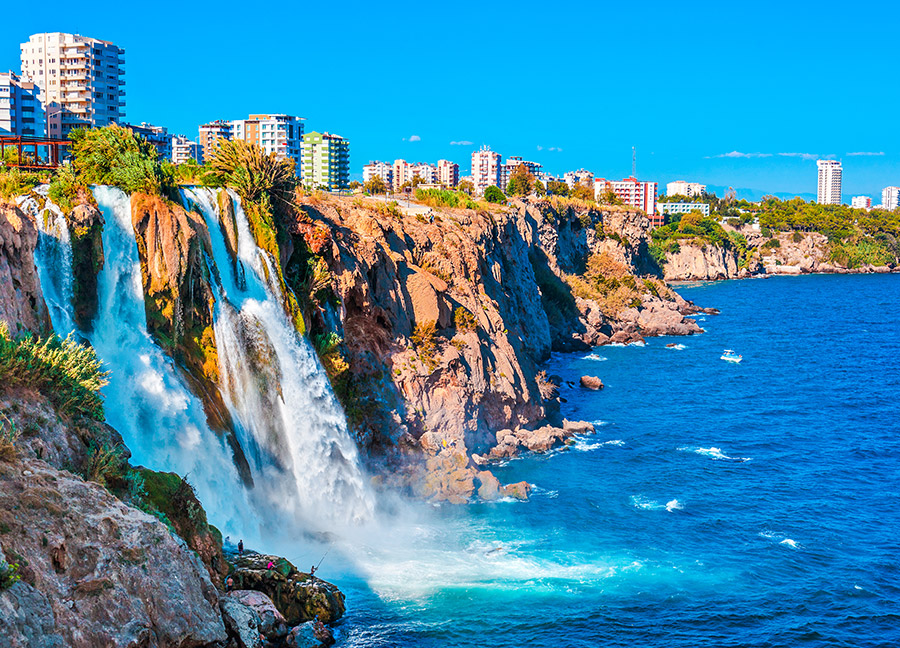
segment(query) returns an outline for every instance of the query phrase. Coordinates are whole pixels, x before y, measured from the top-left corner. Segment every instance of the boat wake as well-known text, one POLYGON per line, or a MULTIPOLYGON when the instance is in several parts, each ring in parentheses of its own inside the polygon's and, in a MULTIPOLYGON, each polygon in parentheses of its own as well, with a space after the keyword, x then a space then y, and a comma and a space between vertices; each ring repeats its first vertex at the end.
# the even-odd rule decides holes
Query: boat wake
POLYGON ((798 549, 802 548, 801 545, 794 540, 776 532, 764 531, 757 534, 761 537, 771 541, 779 545, 783 545, 792 549, 798 549))

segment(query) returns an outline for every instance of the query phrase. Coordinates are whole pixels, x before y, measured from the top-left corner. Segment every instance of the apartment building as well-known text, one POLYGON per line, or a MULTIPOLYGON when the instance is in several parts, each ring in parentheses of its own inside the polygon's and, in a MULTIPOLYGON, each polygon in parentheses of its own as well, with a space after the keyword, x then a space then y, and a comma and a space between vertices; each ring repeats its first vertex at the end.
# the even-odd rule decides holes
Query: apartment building
POLYGON ((203 160, 209 160, 216 145, 220 139, 230 140, 232 131, 231 122, 226 120, 217 120, 199 126, 199 134, 198 141, 202 151, 203 160))
POLYGON ((564 174, 563 179, 571 191, 579 182, 580 182, 589 186, 594 182, 594 177, 592 173, 583 169, 578 169, 580 170, 567 172, 564 174))
POLYGON ((882 208, 889 211, 892 211, 896 209, 900 206, 900 187, 888 186, 883 189, 882 194, 882 208))
POLYGON ((171 161, 177 165, 193 160, 200 164, 204 161, 202 146, 197 142, 182 135, 178 135, 171 138, 171 161))
POLYGON ((706 193, 706 185, 680 180, 679 181, 671 182, 666 185, 666 196, 675 196, 677 195, 689 197, 701 196, 706 193))
POLYGON ((311 188, 325 187, 330 190, 343 190, 349 187, 349 141, 337 135, 328 133, 311 132, 303 136, 302 155, 302 173, 301 178, 304 185, 311 188))
MULTIPOLYGON (((710 206, 706 203, 680 202, 661 202, 657 204, 661 216, 669 214, 685 214, 694 211, 698 211, 708 217, 710 213, 710 206)), ((685 195, 683 194, 674 194, 677 195, 685 195)))
POLYGON ((872 201, 871 197, 867 196, 854 196, 851 200, 851 207, 857 209, 863 209, 870 210, 872 206, 872 201))
POLYGON ((540 173, 542 165, 535 162, 526 161, 522 158, 518 156, 511 156, 501 165, 500 180, 500 187, 503 192, 507 191, 509 181, 515 171, 521 166, 525 167, 533 176, 537 177, 540 173))
POLYGON ((23 80, 17 75, 11 71, 0 75, 0 135, 42 137, 46 136, 46 120, 43 105, 40 99, 40 89, 34 84, 23 80))
POLYGON ((487 146, 482 146, 482 148, 472 153, 472 179, 475 193, 482 194, 488 186, 500 186, 501 178, 501 157, 499 153, 493 151, 487 146))
POLYGON ((596 199, 600 198, 603 193, 609 190, 613 191, 624 204, 644 211, 650 218, 651 226, 659 226, 664 224, 664 217, 657 212, 657 182, 642 182, 633 177, 629 177, 619 181, 609 181, 602 178, 596 178, 594 182, 594 194, 596 199))
POLYGON ((459 165, 450 161, 441 159, 437 163, 437 182, 442 185, 449 188, 456 187, 459 182, 459 165))
POLYGON ((425 163, 409 163, 401 159, 399 159, 394 162, 392 169, 393 173, 393 187, 396 192, 405 184, 412 182, 413 178, 418 177, 421 183, 431 184, 436 182, 437 174, 437 168, 433 165, 425 163))
POLYGON ((817 160, 818 173, 817 194, 817 203, 827 205, 831 204, 838 205, 842 202, 841 194, 842 184, 842 166, 840 161, 832 160, 817 160))
POLYGON ((121 122, 125 111, 124 70, 124 50, 109 42, 73 34, 55 32, 34 34, 20 46, 21 54, 22 79, 40 87, 40 98, 45 108, 48 137, 65 138, 72 129, 79 127, 99 127, 121 122))
POLYGON ((165 127, 142 122, 141 124, 122 124, 122 126, 129 129, 135 134, 143 138, 155 147, 161 160, 172 160, 172 137, 165 127))
POLYGON ((380 177, 386 187, 393 187, 393 165, 387 162, 375 161, 363 166, 363 180, 364 184, 369 182, 373 177, 380 177))
POLYGON ((244 120, 235 120, 230 122, 231 130, 230 135, 231 139, 255 143, 261 147, 266 154, 275 154, 281 159, 289 158, 295 161, 298 174, 302 164, 302 147, 304 139, 304 118, 282 114, 259 114, 250 116, 244 120))

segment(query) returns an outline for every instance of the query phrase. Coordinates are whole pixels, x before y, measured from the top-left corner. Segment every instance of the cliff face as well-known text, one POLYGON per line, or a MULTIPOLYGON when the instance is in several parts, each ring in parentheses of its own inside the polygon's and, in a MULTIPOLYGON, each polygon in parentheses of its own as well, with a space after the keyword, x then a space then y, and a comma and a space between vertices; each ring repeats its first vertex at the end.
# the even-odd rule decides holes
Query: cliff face
MULTIPOLYGON (((559 426, 557 391, 538 370, 552 349, 588 348, 591 344, 637 341, 644 335, 700 332, 695 323, 683 316, 693 308, 660 282, 636 277, 654 266, 647 249, 647 218, 633 211, 552 206, 549 202, 522 202, 489 211, 436 209, 426 214, 407 214, 358 199, 306 199, 305 216, 293 224, 294 256, 287 261, 288 275, 305 271, 335 292, 332 299, 317 287, 311 292, 320 296, 308 313, 313 340, 335 335, 340 344, 322 356, 359 439, 379 457, 399 448, 424 464, 402 462, 397 467, 419 495, 460 502, 477 491, 497 492, 492 475, 479 469, 472 455, 489 452, 499 441, 500 430, 510 438, 529 439, 532 431, 550 424, 539 436, 558 442, 574 433, 559 426), (601 265, 591 283, 582 280, 597 264, 601 265), (607 266, 618 275, 605 277, 607 266), (585 296, 572 294, 581 285, 585 296)), ((521 447, 542 446, 522 440, 521 447)))
POLYGON ((34 251, 38 241, 38 232, 36 224, 14 205, 0 203, 0 320, 7 321, 13 334, 22 330, 38 333, 51 330, 49 315, 44 299, 34 261, 34 251))
POLYGON ((737 277, 739 273, 737 252, 733 249, 721 247, 709 244, 683 243, 680 247, 678 252, 668 254, 664 268, 664 280, 671 281, 715 280, 733 278, 737 277))

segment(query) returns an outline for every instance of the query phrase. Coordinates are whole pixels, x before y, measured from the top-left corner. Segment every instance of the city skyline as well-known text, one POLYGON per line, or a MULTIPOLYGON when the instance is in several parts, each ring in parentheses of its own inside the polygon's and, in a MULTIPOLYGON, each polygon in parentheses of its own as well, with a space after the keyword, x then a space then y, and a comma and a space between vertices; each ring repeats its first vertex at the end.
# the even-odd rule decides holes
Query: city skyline
MULTIPOLYGON (((859 17, 808 16, 808 32, 789 34, 764 19, 769 4, 759 4, 753 17, 738 14, 727 39, 703 31, 722 19, 704 2, 686 16, 655 2, 643 39, 611 30, 597 46, 591 35, 623 17, 625 9, 577 7, 570 12, 551 12, 526 2, 519 15, 479 6, 465 26, 448 34, 433 28, 428 10, 396 9, 406 20, 411 47, 426 52, 449 48, 457 57, 452 68, 437 70, 429 56, 408 61, 408 70, 368 74, 369 64, 352 53, 390 47, 387 27, 398 17, 365 5, 353 6, 340 24, 342 36, 362 46, 335 53, 336 71, 320 77, 299 66, 295 41, 272 39, 269 22, 250 16, 237 30, 226 1, 215 16, 207 8, 161 3, 158 13, 207 26, 182 48, 158 48, 156 37, 140 20, 127 20, 108 3, 97 3, 94 11, 75 16, 61 3, 50 2, 39 15, 15 7, 0 29, 0 68, 19 72, 19 46, 33 33, 59 30, 111 41, 126 50, 127 122, 160 124, 174 133, 196 135, 199 124, 234 115, 268 112, 304 116, 308 130, 337 132, 353 143, 352 178, 360 179, 363 165, 372 160, 453 160, 465 171, 472 152, 486 144, 503 155, 535 160, 553 175, 583 167, 605 177, 622 178, 631 174, 631 146, 637 148, 637 177, 661 183, 685 178, 711 185, 778 193, 814 194, 815 159, 842 159, 844 170, 843 196, 878 195, 885 186, 900 185, 899 136, 879 125, 889 122, 891 100, 899 90, 874 82, 886 73, 891 56, 886 27, 865 23, 866 38, 853 32, 859 17), (495 65, 496 72, 472 74, 480 40, 489 34, 500 47, 561 29, 562 24, 576 36, 552 47, 537 46, 518 80, 509 66, 495 65), (824 73, 814 66, 822 37, 839 36, 845 55, 827 73, 848 80, 845 89, 824 94, 814 88, 824 73), (638 92, 616 81, 624 53, 650 73, 638 92), (702 36, 673 47, 661 35, 687 29, 702 36), (696 83, 671 86, 666 80, 677 70, 695 70, 696 83), (855 86, 879 87, 877 99, 860 108, 855 86), (752 48, 752 43, 766 41, 767 48, 752 48), (717 57, 707 57, 709 47, 716 47, 717 57), (248 78, 257 89, 246 92, 248 78), (817 109, 827 99, 829 111, 817 109)), ((329 45, 335 34, 326 29, 303 29, 326 15, 327 8, 308 7, 296 12, 300 41, 309 53, 329 45)), ((887 15, 898 11, 890 5, 879 5, 887 15)), ((781 8, 795 14, 803 9, 781 8)))

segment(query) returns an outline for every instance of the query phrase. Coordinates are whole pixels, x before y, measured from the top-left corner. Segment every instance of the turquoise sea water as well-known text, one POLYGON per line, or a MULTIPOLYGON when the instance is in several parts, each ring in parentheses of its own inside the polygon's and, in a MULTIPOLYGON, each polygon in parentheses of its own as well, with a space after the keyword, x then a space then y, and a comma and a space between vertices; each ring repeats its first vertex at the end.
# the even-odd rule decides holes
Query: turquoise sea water
POLYGON ((597 433, 562 451, 524 457, 493 470, 503 482, 525 479, 536 486, 531 501, 436 508, 396 523, 396 546, 387 553, 360 547, 358 561, 365 576, 338 579, 348 596, 348 615, 340 627, 341 644, 349 646, 900 646, 900 276, 794 276, 682 287, 686 298, 721 309, 719 316, 699 316, 704 336, 649 339, 645 347, 603 347, 588 353, 555 356, 546 368, 574 384, 584 373, 601 377, 607 387, 600 393, 564 386, 563 412, 568 418, 598 421, 597 433), (718 359, 725 347, 744 355, 739 366, 718 359))

